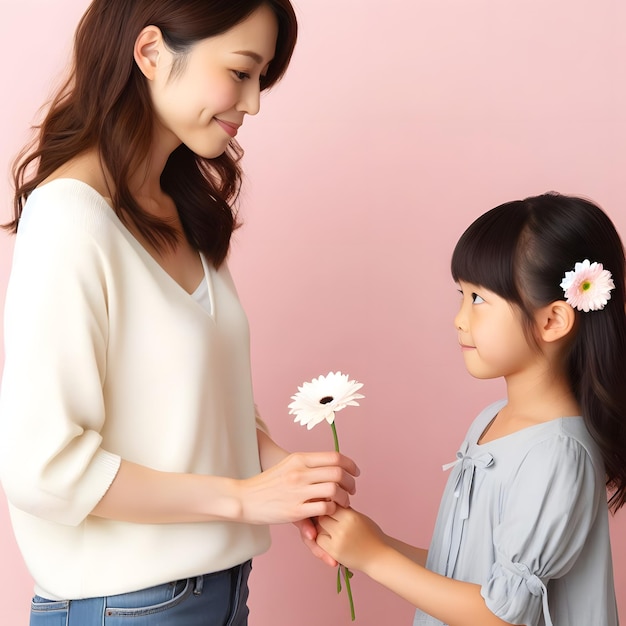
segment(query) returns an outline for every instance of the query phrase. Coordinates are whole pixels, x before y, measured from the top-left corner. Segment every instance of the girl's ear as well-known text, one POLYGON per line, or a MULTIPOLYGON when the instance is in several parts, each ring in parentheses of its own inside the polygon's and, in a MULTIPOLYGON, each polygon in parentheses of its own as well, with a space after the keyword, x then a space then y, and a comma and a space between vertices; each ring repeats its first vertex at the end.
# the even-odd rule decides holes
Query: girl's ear
POLYGON ((574 310, 566 301, 555 301, 537 311, 536 314, 537 327, 542 340, 549 343, 559 340, 567 336, 571 332, 575 325, 576 321, 576 315, 574 310))
POLYGON ((140 32, 135 42, 134 51, 134 58, 136 63, 140 70, 148 80, 153 80, 155 76, 163 44, 163 40, 161 31, 157 26, 149 25, 140 32))

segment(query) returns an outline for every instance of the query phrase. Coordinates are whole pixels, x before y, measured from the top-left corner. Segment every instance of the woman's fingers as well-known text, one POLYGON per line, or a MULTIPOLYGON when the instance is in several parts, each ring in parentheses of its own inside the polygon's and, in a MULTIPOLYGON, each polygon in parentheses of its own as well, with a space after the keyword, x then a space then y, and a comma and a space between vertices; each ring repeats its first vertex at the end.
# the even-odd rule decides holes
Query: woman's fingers
POLYGON ((323 483, 334 482, 344 490, 351 494, 355 494, 356 486, 355 477, 358 477, 360 473, 358 466, 348 457, 336 452, 316 452, 312 453, 296 453, 291 455, 294 466, 309 469, 308 477, 310 483, 323 483))
POLYGON ((351 459, 335 452, 291 454, 273 467, 252 478, 242 481, 241 503, 244 520, 254 523, 284 523, 333 513, 338 505, 345 507, 349 505, 349 495, 355 492, 355 477, 359 472, 358 467, 351 459))
MULTIPOLYGON (((359 476, 360 470, 353 460, 340 453, 328 451, 329 452, 317 452, 295 453, 290 456, 301 461, 303 465, 312 470, 317 469, 325 471, 331 470, 333 473, 324 475, 341 485, 352 493, 355 483, 354 478, 359 476)), ((320 480, 317 482, 326 482, 326 480, 320 480)))

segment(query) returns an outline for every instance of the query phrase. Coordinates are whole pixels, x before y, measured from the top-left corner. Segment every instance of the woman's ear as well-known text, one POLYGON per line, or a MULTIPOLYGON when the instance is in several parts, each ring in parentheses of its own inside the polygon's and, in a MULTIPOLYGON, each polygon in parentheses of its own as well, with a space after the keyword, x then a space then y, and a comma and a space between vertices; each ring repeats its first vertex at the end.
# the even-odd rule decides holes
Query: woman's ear
POLYGON ((140 70, 148 80, 153 80, 155 76, 159 60, 163 46, 163 39, 161 31, 157 26, 149 25, 140 32, 135 42, 134 51, 134 58, 136 63, 140 70))
POLYGON ((537 311, 535 316, 540 337, 544 341, 549 343, 560 340, 568 335, 574 328, 576 321, 576 314, 574 310, 567 302, 559 300, 551 303, 537 311))

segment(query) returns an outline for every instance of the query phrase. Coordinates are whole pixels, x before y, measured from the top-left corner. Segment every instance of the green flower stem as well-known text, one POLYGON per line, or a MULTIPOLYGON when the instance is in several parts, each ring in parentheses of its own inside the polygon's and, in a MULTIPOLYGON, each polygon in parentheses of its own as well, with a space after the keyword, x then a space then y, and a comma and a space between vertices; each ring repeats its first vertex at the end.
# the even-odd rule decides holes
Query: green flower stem
POLYGON ((330 424, 334 440, 334 444, 335 450, 336 452, 340 452, 338 438, 336 428, 334 421, 330 424))
MULTIPOLYGON (((341 572, 343 568, 346 591, 349 601, 351 616, 351 620, 355 622, 355 614, 354 603, 351 589, 350 578, 352 578, 353 574, 348 568, 339 564, 337 576, 337 593, 340 593, 342 589, 341 582, 341 572)), ((340 453, 340 451, 337 433, 334 421, 330 424, 333 435, 335 451, 340 453)))
POLYGON ((346 587, 346 591, 348 596, 350 608, 351 616, 351 621, 355 621, 355 614, 354 603, 351 588, 350 579, 353 575, 351 571, 346 567, 340 565, 339 568, 343 567, 344 571, 344 578, 346 587))

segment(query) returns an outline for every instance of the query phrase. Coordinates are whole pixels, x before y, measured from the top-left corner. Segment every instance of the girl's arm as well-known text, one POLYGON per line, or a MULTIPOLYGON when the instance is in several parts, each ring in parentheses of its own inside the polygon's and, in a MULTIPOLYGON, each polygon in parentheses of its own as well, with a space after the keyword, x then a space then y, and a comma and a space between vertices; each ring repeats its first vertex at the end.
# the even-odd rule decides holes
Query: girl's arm
POLYGON ((412 561, 423 567, 425 566, 428 554, 427 550, 413 546, 393 537, 385 534, 385 543, 394 550, 403 555, 412 561))
POLYGON ((349 504, 349 495, 355 488, 354 476, 359 472, 354 463, 346 457, 334 452, 291 454, 280 459, 279 448, 274 443, 275 448, 268 447, 264 454, 266 463, 270 459, 277 462, 258 475, 242 480, 213 476, 162 472, 122 460, 116 476, 108 490, 91 513, 100 517, 140 523, 170 523, 223 520, 256 524, 284 523, 333 513, 338 504, 349 504))
POLYGON ((409 555, 423 556, 425 551, 406 550, 407 544, 388 538, 371 519, 353 510, 338 508, 335 513, 319 520, 318 544, 338 561, 349 568, 361 570, 373 579, 405 599, 421 610, 451 626, 504 626, 508 624, 497 617, 488 609, 481 595, 479 585, 454 580, 429 571, 417 561, 411 559, 409 555))

